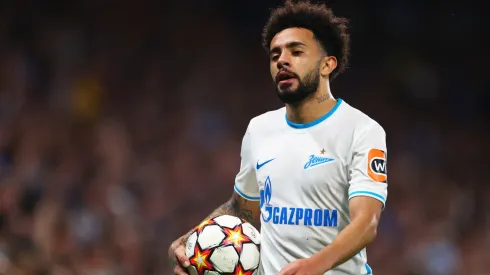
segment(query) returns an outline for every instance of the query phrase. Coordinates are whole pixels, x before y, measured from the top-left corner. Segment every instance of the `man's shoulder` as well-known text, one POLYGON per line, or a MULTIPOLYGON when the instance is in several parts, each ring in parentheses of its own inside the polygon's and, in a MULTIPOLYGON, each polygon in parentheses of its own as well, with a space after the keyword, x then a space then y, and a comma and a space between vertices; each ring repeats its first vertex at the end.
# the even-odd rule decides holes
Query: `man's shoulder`
POLYGON ((252 132, 259 131, 265 131, 277 128, 285 123, 285 119, 286 111, 284 107, 278 109, 269 111, 256 116, 251 119, 249 124, 249 128, 252 132))
POLYGON ((342 124, 345 128, 349 126, 356 130, 368 129, 372 127, 382 128, 382 126, 374 119, 367 114, 360 110, 344 102, 342 117, 341 115, 342 124))

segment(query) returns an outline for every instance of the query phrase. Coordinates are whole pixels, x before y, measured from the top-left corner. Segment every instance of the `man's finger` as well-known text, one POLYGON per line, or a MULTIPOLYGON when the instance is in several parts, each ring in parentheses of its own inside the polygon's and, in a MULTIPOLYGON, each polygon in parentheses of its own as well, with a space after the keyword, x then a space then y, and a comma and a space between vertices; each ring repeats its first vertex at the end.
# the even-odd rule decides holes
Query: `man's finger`
POLYGON ((290 264, 288 264, 288 265, 283 268, 285 269, 282 269, 278 275, 292 275, 294 274, 293 270, 294 272, 294 267, 290 264))
POLYGON ((175 250, 175 254, 177 259, 183 267, 187 268, 190 264, 189 260, 185 253, 185 250, 184 246, 180 246, 175 250))

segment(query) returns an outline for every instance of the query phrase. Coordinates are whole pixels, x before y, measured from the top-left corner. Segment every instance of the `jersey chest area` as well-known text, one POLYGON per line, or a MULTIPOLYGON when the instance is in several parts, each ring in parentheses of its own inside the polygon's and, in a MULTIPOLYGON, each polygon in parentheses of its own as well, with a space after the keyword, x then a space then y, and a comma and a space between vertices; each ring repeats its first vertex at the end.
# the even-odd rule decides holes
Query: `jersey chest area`
POLYGON ((279 136, 265 140, 254 153, 257 182, 261 190, 267 189, 277 204, 293 206, 303 200, 320 204, 324 203, 326 195, 330 197, 334 194, 341 194, 347 185, 347 174, 348 170, 334 141, 324 137, 319 137, 305 133, 279 136))

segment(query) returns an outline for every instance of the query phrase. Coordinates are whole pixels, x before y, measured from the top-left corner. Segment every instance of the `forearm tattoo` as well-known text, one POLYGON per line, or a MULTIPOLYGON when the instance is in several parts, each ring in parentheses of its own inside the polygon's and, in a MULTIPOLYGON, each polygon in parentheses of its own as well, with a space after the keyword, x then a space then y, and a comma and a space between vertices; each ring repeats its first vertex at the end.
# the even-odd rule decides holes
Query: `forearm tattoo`
POLYGON ((210 215, 206 218, 210 218, 226 214, 236 216, 245 220, 250 223, 254 223, 255 219, 253 212, 248 208, 249 206, 247 201, 243 199, 236 196, 233 196, 231 199, 219 207, 210 215))
POLYGON ((230 203, 231 207, 233 210, 233 212, 236 216, 241 218, 251 223, 255 222, 254 221, 254 216, 252 210, 249 209, 250 206, 248 201, 245 201, 244 199, 233 196, 229 203, 230 203))

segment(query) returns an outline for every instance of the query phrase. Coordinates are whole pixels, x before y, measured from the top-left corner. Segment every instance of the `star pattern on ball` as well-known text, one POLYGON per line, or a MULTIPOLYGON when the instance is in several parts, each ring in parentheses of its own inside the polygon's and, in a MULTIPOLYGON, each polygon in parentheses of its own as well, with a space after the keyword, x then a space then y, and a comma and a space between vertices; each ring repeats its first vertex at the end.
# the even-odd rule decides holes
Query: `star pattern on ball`
POLYGON ((253 271, 244 271, 241 265, 242 264, 238 265, 234 274, 235 275, 252 275, 253 273, 253 271))
POLYGON ((203 230, 205 226, 215 224, 214 220, 210 219, 204 221, 196 227, 195 230, 196 231, 199 233, 201 233, 203 230))
POLYGON ((240 253, 242 249, 243 243, 251 242, 250 238, 243 234, 241 225, 234 228, 235 229, 224 228, 224 232, 226 236, 223 242, 224 245, 230 245, 230 244, 234 245, 235 249, 240 253))
POLYGON ((190 263, 197 269, 199 275, 200 274, 204 274, 204 270, 212 270, 213 268, 212 264, 209 261, 209 257, 212 251, 210 250, 205 251, 201 251, 198 246, 196 244, 194 256, 189 259, 190 263))

